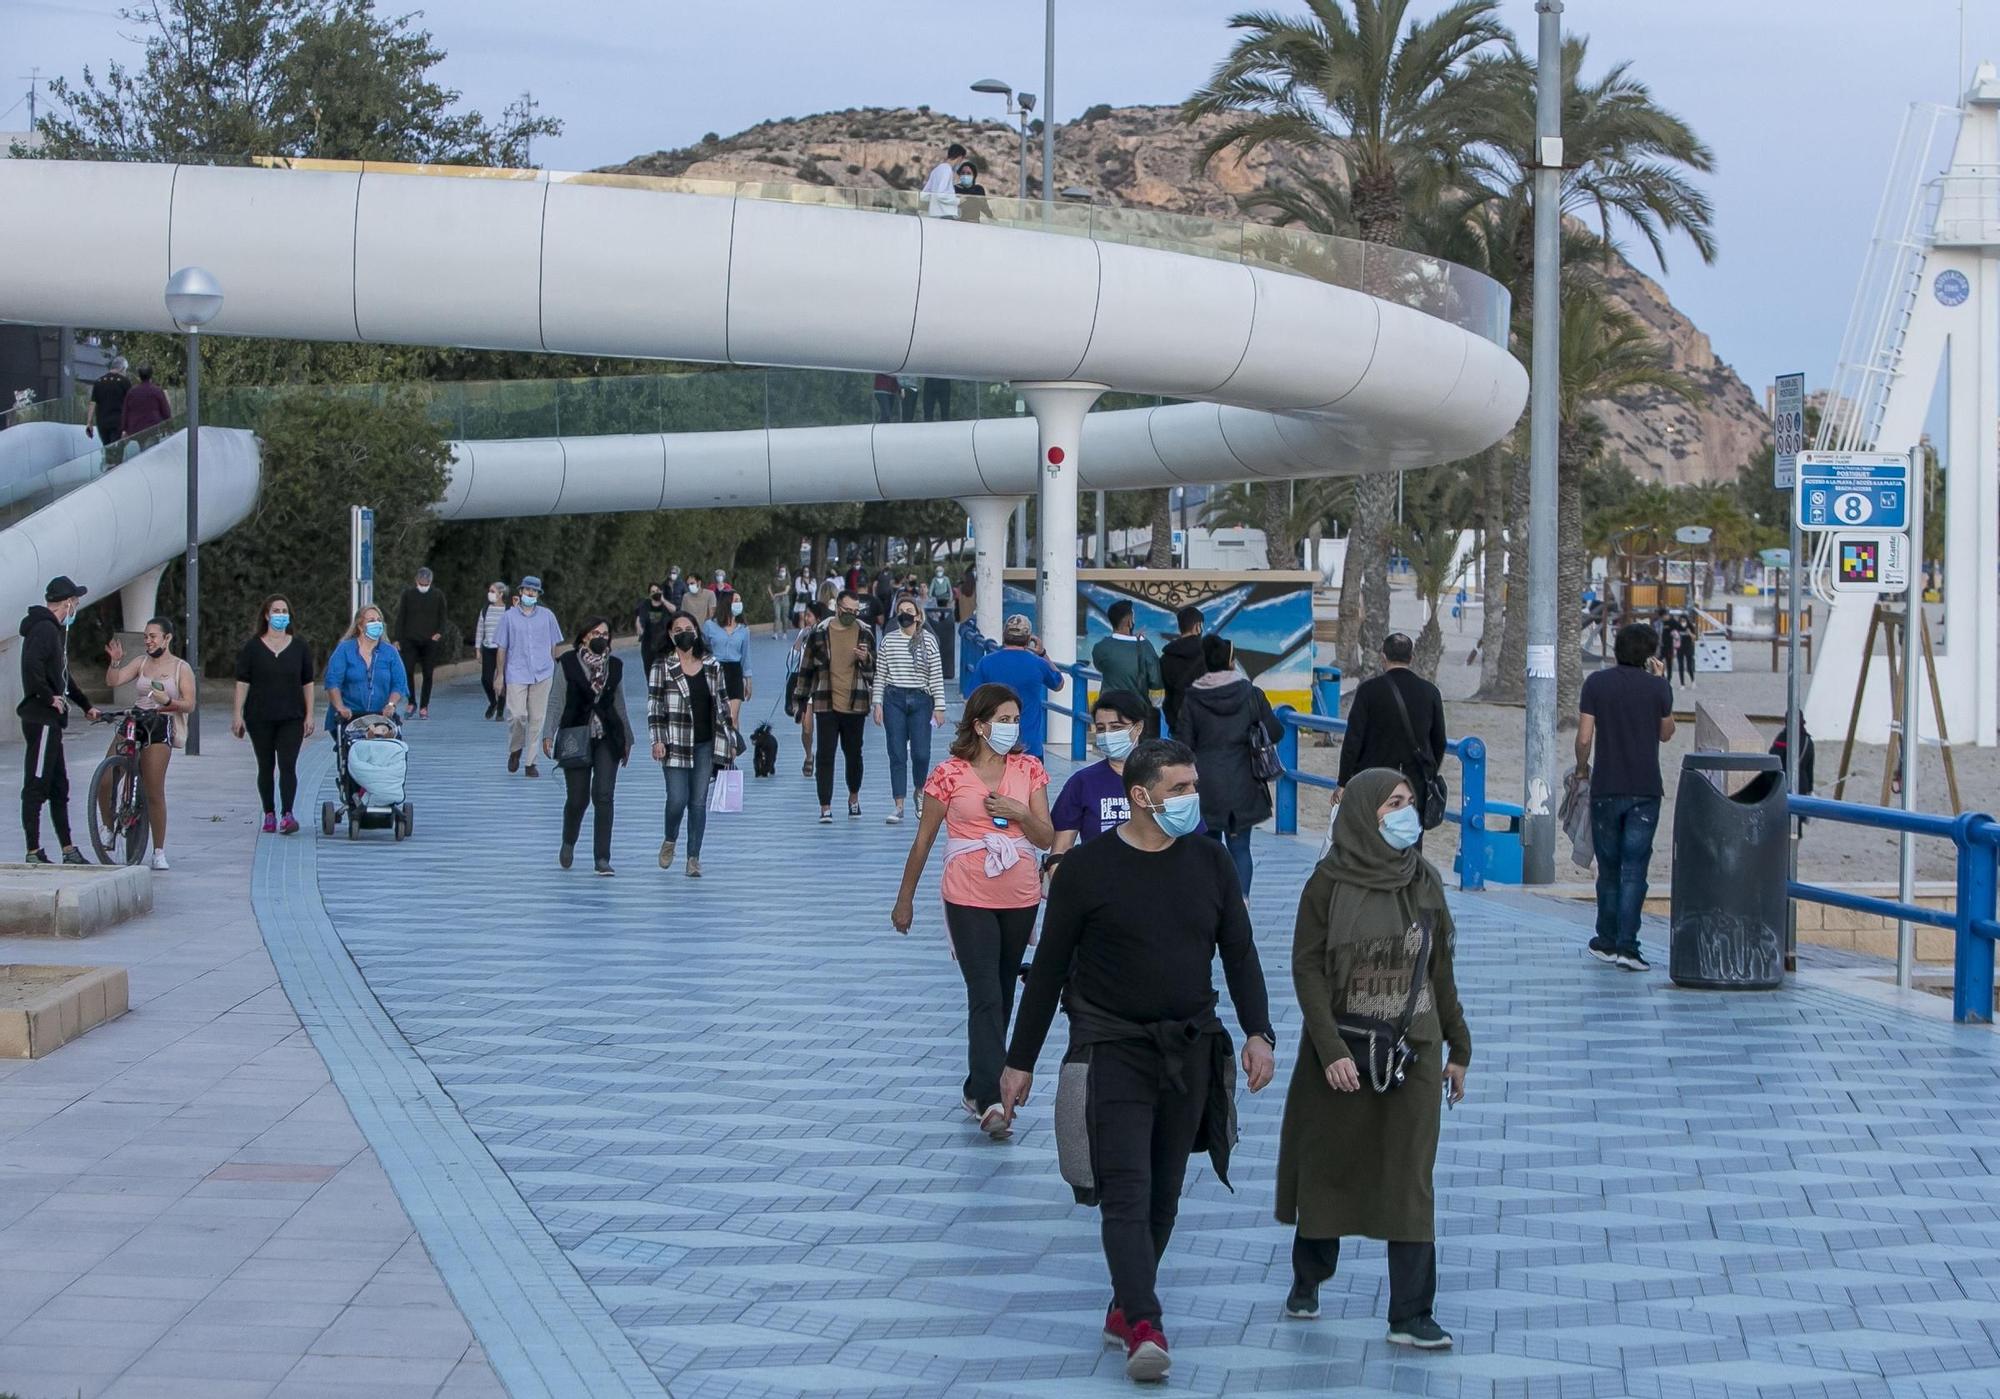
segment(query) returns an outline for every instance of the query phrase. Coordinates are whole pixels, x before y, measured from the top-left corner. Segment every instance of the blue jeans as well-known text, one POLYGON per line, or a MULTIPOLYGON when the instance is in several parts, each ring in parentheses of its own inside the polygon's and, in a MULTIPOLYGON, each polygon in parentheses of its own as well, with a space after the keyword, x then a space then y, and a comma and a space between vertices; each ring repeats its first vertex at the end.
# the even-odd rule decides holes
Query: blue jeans
POLYGON ((1252 833, 1250 828, 1227 833, 1211 827, 1207 834, 1225 845, 1235 866, 1242 895, 1245 899, 1249 898, 1253 869, 1253 865, 1250 847, 1252 833))
POLYGON ((914 769, 919 787, 930 772, 931 724, 934 708, 932 696, 924 690, 889 685, 884 692, 883 716, 888 748, 890 777, 893 798, 900 805, 908 793, 910 769, 914 769))
POLYGON ((705 833, 707 796, 712 774, 714 751, 712 742, 694 745, 692 767, 663 766, 666 794, 664 839, 677 842, 684 815, 688 826, 688 856, 699 858, 705 833))
POLYGON ((1661 797, 1612 796, 1591 798, 1593 850, 1598 865, 1596 934, 1590 944, 1601 951, 1635 954, 1639 951, 1638 930, 1648 886, 1648 869, 1659 821, 1661 797))

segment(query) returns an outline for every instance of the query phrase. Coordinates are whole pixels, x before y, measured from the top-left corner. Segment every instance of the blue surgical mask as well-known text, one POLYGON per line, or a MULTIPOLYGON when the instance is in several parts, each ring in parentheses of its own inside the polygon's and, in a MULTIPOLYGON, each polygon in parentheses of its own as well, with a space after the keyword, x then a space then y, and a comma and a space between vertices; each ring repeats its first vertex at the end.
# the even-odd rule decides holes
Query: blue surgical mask
POLYGON ((65 629, 73 627, 76 619, 76 614, 73 610, 62 619, 62 624, 65 629))
POLYGON ((1163 832, 1172 837, 1177 838, 1191 834, 1201 821, 1199 793, 1185 793, 1169 797, 1159 806, 1152 809, 1152 814, 1163 832))
POLYGON ((520 597, 520 605, 523 610, 532 610, 538 605, 538 597, 534 595, 524 595, 520 597))
POLYGON ((364 633, 370 640, 379 640, 384 633, 384 624, 379 621, 372 621, 364 625, 364 633))
POLYGON ((1020 733, 1020 726, 1018 722, 1005 723, 995 722, 990 725, 987 740, 988 745, 995 753, 1004 755, 1012 751, 1018 742, 1020 733))
POLYGON ((1099 736, 1098 745, 1101 751, 1111 760, 1123 760, 1131 751, 1134 746, 1134 741, 1129 729, 1115 729, 1099 736))
POLYGON ((1395 850, 1405 850, 1416 844, 1423 834, 1421 815, 1414 807, 1406 806, 1392 811, 1381 820, 1379 829, 1384 840, 1395 850))
POLYGON ((288 613, 275 611, 269 614, 268 620, 271 631, 283 632, 287 630, 290 618, 288 613))

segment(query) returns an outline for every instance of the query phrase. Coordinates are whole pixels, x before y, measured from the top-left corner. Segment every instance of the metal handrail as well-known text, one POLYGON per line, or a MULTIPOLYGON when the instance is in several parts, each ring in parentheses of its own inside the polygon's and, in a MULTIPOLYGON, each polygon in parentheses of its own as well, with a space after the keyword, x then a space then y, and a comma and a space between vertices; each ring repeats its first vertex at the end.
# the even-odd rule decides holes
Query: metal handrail
MULTIPOLYGON (((1447 742, 1446 754, 1459 760, 1461 772, 1461 806, 1447 809, 1446 822, 1461 826, 1458 869, 1461 891, 1484 890, 1488 832, 1485 825, 1489 816, 1520 817, 1520 808, 1488 801, 1486 794, 1487 753, 1481 738, 1468 735, 1447 742)), ((1302 785, 1337 792, 1341 785, 1337 779, 1304 771, 1299 767, 1298 736, 1301 730, 1343 736, 1348 722, 1331 716, 1303 714, 1286 705, 1275 711, 1285 728, 1277 746, 1283 773, 1277 784, 1276 819, 1279 834, 1297 833, 1297 788, 1302 785)))
POLYGON ((1955 817, 1805 796, 1789 798, 1789 815, 1952 841, 1957 851, 1954 908, 1949 912, 1792 880, 1787 885, 1790 898, 1911 923, 1950 929, 1955 933, 1953 998, 1953 1019, 1960 1023, 1991 1024, 1994 1016, 1995 941, 2000 939, 2000 920, 1996 920, 1996 892, 2000 892, 2000 823, 1986 813, 1963 813, 1955 817))

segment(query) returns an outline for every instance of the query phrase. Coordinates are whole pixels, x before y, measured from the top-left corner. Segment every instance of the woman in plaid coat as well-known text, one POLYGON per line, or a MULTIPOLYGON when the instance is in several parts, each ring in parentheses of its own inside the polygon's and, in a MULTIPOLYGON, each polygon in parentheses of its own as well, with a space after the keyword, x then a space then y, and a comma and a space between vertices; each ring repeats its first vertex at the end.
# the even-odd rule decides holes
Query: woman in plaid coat
POLYGON ((725 682, 718 662, 708 654, 693 616, 676 610, 668 624, 669 647, 656 658, 648 677, 648 715, 653 758, 662 764, 666 787, 665 830, 658 861, 662 870, 672 867, 684 815, 690 835, 685 871, 688 878, 701 878, 700 853, 705 832, 708 788, 720 751, 722 766, 733 760, 734 752, 725 682))

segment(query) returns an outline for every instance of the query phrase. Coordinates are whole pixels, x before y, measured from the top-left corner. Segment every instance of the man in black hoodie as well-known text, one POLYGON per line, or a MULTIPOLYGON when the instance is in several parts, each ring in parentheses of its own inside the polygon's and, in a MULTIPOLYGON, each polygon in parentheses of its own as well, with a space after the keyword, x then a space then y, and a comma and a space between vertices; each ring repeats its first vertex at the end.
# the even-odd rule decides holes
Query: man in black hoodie
POLYGON ((1182 727, 1181 708, 1188 688, 1206 672, 1202 651, 1204 616, 1198 607, 1190 605, 1181 608, 1175 615, 1180 634, 1165 646, 1159 662, 1164 692, 1164 715, 1169 733, 1178 738, 1182 727))
POLYGON ((428 719, 428 707, 446 613, 446 601, 442 590, 434 586, 432 571, 427 566, 417 569, 413 585, 404 589, 398 608, 396 642, 412 681, 412 695, 419 719, 428 719))
POLYGON ((51 821, 62 849, 62 864, 88 863, 72 842, 68 811, 69 785, 62 737, 70 709, 77 708, 94 720, 98 713, 68 673, 66 646, 67 631, 86 589, 59 575, 48 583, 45 593, 46 605, 31 607, 20 625, 22 698, 17 707, 27 750, 22 789, 22 819, 28 864, 51 864, 40 845, 41 806, 46 802, 51 807, 51 821))

